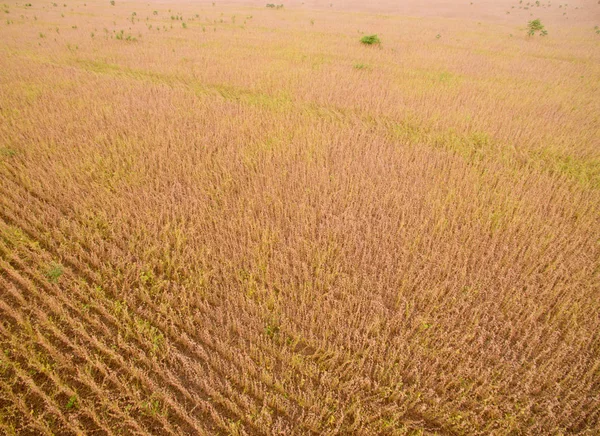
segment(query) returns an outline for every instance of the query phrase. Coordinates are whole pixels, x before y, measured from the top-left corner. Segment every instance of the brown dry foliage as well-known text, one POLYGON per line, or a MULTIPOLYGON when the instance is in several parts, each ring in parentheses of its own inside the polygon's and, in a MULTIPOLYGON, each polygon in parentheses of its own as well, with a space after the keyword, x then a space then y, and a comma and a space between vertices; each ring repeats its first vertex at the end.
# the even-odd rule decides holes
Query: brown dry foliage
POLYGON ((526 38, 523 27, 530 15, 521 10, 521 25, 435 18, 421 19, 295 6, 277 10, 229 5, 156 4, 117 2, 7 4, 0 30, 0 430, 12 434, 598 434, 600 415, 600 79, 598 38, 591 29, 566 25, 556 4, 543 13, 557 15, 548 38, 526 38), (378 33, 384 42, 378 49, 360 46, 360 32, 378 33))

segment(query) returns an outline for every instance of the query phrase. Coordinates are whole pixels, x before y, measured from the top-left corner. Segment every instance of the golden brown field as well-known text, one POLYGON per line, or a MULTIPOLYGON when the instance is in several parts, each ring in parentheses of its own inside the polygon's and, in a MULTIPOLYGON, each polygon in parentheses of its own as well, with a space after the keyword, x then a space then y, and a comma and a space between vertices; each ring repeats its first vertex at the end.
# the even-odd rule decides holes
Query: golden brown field
POLYGON ((374 435, 600 435, 600 30, 600 5, 595 0, 574 2, 480 1, 384 2, 292 1, 280 9, 265 7, 265 2, 164 2, 75 0, 18 2, 3 0, 0 27, 0 434, 37 435, 121 434, 374 435), (540 17, 549 35, 527 37, 526 24, 540 17), (358 41, 366 34, 379 34, 381 46, 365 46, 358 41))

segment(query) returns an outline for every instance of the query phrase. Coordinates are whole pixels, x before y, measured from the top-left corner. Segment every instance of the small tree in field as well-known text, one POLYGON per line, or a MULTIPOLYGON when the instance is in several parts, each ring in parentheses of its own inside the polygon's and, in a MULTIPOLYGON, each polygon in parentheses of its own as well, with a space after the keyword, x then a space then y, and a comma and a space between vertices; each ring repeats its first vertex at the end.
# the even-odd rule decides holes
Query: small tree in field
POLYGON ((544 26, 541 22, 540 19, 534 19, 536 20, 529 21, 527 26, 528 30, 528 34, 529 36, 533 36, 537 33, 535 32, 540 32, 540 35, 543 36, 547 35, 548 32, 545 30, 544 26))

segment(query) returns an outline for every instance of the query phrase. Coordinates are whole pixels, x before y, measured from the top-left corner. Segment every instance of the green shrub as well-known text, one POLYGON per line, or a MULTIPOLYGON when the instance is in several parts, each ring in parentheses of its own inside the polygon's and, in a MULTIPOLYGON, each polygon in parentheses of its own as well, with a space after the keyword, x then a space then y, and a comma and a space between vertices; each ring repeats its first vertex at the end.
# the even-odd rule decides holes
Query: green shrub
POLYGON ((540 19, 534 19, 536 20, 529 21, 527 26, 528 30, 528 34, 529 36, 533 36, 537 33, 535 32, 540 32, 540 35, 544 36, 547 35, 547 31, 545 30, 544 26, 541 22, 540 19))
POLYGON ((377 45, 381 44, 381 42, 378 36, 379 35, 374 34, 372 35, 367 35, 363 36, 360 40, 361 43, 367 45, 377 45))

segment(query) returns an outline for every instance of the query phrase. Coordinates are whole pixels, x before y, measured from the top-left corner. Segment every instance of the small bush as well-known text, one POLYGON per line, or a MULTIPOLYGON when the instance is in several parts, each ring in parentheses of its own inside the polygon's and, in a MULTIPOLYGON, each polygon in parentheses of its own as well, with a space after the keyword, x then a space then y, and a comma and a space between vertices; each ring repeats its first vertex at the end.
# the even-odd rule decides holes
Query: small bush
POLYGON ((534 19, 536 20, 529 21, 527 26, 528 30, 528 34, 529 36, 533 36, 537 33, 535 32, 540 32, 540 35, 544 36, 547 35, 547 31, 545 30, 544 26, 541 22, 540 19, 534 19))
POLYGON ((381 42, 378 36, 379 35, 374 34, 373 35, 369 35, 363 36, 360 40, 361 43, 367 45, 377 45, 381 44, 381 42))

